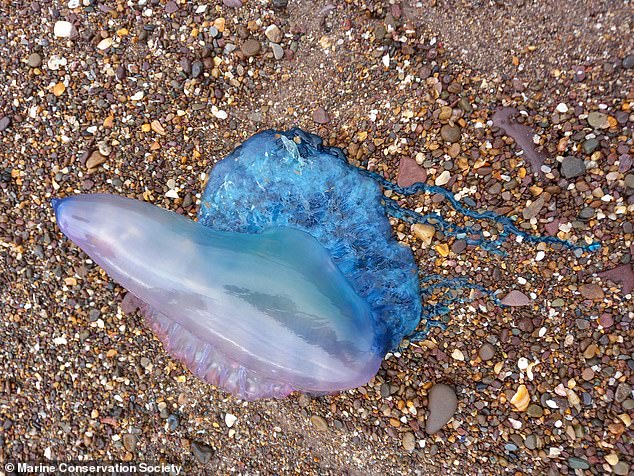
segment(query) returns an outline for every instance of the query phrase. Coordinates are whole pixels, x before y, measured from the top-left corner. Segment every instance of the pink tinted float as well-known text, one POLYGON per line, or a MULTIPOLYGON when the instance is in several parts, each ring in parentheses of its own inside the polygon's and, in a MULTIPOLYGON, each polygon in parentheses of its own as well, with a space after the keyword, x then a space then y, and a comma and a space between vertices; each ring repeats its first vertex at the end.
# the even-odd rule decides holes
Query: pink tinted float
POLYGON ((54 201, 55 216, 62 232, 80 247, 114 279, 144 302, 142 308, 151 326, 173 355, 181 360, 199 377, 244 399, 284 396, 295 390, 312 393, 332 392, 363 385, 377 372, 384 350, 381 346, 382 326, 376 322, 367 303, 356 293, 332 261, 327 251, 310 234, 291 228, 272 228, 260 234, 246 234, 213 230, 179 215, 144 202, 111 195, 81 195, 54 201))

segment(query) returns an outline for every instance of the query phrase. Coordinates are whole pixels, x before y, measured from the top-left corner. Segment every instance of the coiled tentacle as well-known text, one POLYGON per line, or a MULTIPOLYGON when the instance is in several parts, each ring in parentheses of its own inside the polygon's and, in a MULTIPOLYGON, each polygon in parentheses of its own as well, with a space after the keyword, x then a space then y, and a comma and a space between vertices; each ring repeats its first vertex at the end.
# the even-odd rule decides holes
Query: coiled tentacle
MULTIPOLYGON (((556 244, 573 251, 577 255, 587 251, 594 252, 600 248, 600 243, 578 244, 555 237, 533 235, 518 228, 511 218, 497 214, 491 211, 479 212, 469 209, 459 202, 451 191, 442 187, 419 182, 407 187, 402 187, 387 180, 376 172, 362 170, 362 173, 372 178, 385 188, 403 196, 410 196, 421 192, 439 194, 446 198, 454 209, 465 216, 478 220, 489 220, 501 225, 502 229, 496 238, 488 239, 481 230, 476 230, 449 222, 438 213, 424 214, 400 206, 396 200, 388 197, 383 197, 383 203, 387 213, 395 218, 411 223, 430 224, 446 235, 465 240, 468 245, 477 246, 489 252, 503 256, 507 254, 500 246, 513 234, 530 243, 556 244)), ((496 305, 504 306, 494 292, 479 284, 470 282, 466 277, 444 278, 438 275, 420 276, 420 294, 423 302, 437 290, 442 288, 446 290, 440 297, 444 297, 449 291, 459 291, 463 289, 477 290, 489 296, 496 305)), ((449 314, 451 304, 472 302, 473 298, 452 297, 443 299, 437 304, 422 305, 421 314, 423 329, 406 336, 411 341, 424 340, 434 326, 446 329, 447 323, 438 318, 449 314)))
POLYGON ((480 231, 472 230, 467 227, 462 227, 449 223, 443 218, 436 214, 432 215, 426 215, 401 207, 393 200, 386 197, 386 209, 393 217, 412 223, 429 223, 450 236, 463 237, 476 234, 478 239, 466 239, 469 244, 480 246, 484 249, 491 252, 504 255, 505 253, 497 248, 513 234, 531 243, 557 244, 569 249, 582 252, 599 250, 600 246, 598 242, 587 244, 578 244, 552 236, 537 236, 521 230, 516 226, 511 218, 500 215, 492 211, 477 212, 464 206, 456 199, 451 191, 442 187, 419 182, 407 187, 401 187, 385 179, 379 173, 363 170, 364 174, 371 177, 385 188, 404 196, 410 196, 422 192, 439 194, 446 198, 453 208, 458 212, 468 217, 478 220, 490 220, 502 225, 503 229, 495 240, 487 240, 480 231), (435 223, 431 221, 432 217, 438 221, 435 223))

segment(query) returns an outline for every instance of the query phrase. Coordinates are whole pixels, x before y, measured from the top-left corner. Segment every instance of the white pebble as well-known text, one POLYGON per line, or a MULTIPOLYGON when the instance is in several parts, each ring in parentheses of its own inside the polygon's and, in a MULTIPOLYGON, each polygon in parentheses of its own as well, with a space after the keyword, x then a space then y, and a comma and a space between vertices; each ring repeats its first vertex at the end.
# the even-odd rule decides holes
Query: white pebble
POLYGON ((558 408, 557 404, 554 400, 550 399, 546 401, 546 404, 549 408, 556 409, 558 408))
POLYGON ((508 419, 514 429, 518 430, 522 428, 522 423, 521 421, 510 418, 508 419))
POLYGON ((66 58, 55 55, 52 55, 49 59, 47 63, 48 68, 52 71, 54 71, 59 70, 61 66, 62 67, 67 65, 67 61, 66 58))
POLYGON ((223 120, 227 118, 228 116, 228 114, 223 110, 219 110, 216 106, 212 106, 211 111, 212 115, 217 118, 223 120))
POLYGON ((114 40, 110 37, 103 39, 97 44, 97 48, 103 51, 106 50, 112 46, 113 41, 114 40))
POLYGON ((73 26, 70 22, 66 21, 57 21, 54 26, 54 36, 61 38, 66 38, 70 37, 73 31, 73 26))
POLYGON ((78 0, 69 0, 68 4, 68 8, 73 9, 74 9, 80 6, 80 1, 78 0))
POLYGON ((528 367, 529 363, 527 359, 523 357, 522 357, 518 359, 518 368, 521 370, 526 370, 528 367))
POLYGON ((435 185, 440 186, 447 184, 451 176, 449 171, 445 170, 435 179, 435 185))
POLYGON ((53 343, 56 345, 63 345, 67 344, 67 340, 65 335, 60 336, 62 337, 57 337, 53 339, 53 343))
POLYGON ((535 258, 535 261, 542 261, 544 259, 545 255, 544 251, 538 251, 535 258))
POLYGON ((166 192, 165 197, 174 199, 177 198, 178 198, 178 193, 176 190, 172 189, 171 189, 166 192))
POLYGON ((526 279, 522 277, 518 277, 517 280, 519 284, 524 285, 528 282, 527 281, 526 279))
POLYGON ((556 108, 557 111, 561 113, 565 113, 569 110, 567 105, 564 103, 559 103, 556 108))
POLYGON ((550 450, 549 451, 548 455, 551 459, 560 455, 562 451, 562 449, 557 447, 552 447, 548 449, 550 450))
POLYGON ((143 99, 144 95, 144 93, 143 91, 139 91, 129 98, 131 99, 129 100, 137 101, 143 99))
POLYGON ((227 427, 231 428, 234 425, 238 418, 234 415, 227 413, 225 416, 225 422, 227 426, 227 427))

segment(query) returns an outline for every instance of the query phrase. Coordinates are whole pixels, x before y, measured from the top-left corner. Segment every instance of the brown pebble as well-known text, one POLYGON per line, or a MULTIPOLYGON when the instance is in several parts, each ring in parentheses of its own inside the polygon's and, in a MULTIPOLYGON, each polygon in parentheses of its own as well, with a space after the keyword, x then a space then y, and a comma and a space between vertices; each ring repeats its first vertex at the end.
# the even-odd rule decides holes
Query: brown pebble
POLYGON ((327 112, 323 107, 319 107, 314 110, 313 115, 313 121, 319 124, 325 124, 329 122, 330 121, 330 117, 327 112))
POLYGON ((94 150, 89 157, 86 162, 86 166, 89 170, 90 169, 94 168, 104 163, 107 159, 107 157, 103 155, 97 150, 94 150))
POLYGON ((487 343, 486 343, 484 344, 483 344, 478 353, 480 357, 483 361, 487 361, 492 359, 495 354, 495 349, 491 344, 487 343))
POLYGON ((125 449, 130 452, 133 453, 135 452, 137 444, 137 437, 135 434, 127 433, 125 434, 124 434, 122 438, 125 449))
POLYGON ((416 443, 414 434, 410 432, 406 432, 408 433, 403 434, 402 441, 403 448, 407 451, 412 451, 415 449, 415 445, 416 443))
POLYGON ((322 417, 317 415, 314 415, 310 417, 310 421, 313 426, 319 431, 325 432, 328 428, 328 424, 326 420, 322 417))
POLYGON ((602 300, 604 297, 604 293, 603 289, 599 286, 595 284, 585 284, 579 287, 579 291, 584 298, 592 300, 602 300))
POLYGON ((598 351, 598 347, 595 343, 591 343, 584 351, 582 356, 586 359, 590 359, 596 356, 598 351))
POLYGON ((448 124, 442 126, 440 133, 441 136, 444 141, 452 143, 460 141, 461 136, 461 132, 460 127, 456 126, 452 126, 448 124))
POLYGON ((256 55, 260 52, 261 48, 260 42, 254 39, 248 39, 242 44, 241 49, 242 53, 247 57, 252 57, 256 55))

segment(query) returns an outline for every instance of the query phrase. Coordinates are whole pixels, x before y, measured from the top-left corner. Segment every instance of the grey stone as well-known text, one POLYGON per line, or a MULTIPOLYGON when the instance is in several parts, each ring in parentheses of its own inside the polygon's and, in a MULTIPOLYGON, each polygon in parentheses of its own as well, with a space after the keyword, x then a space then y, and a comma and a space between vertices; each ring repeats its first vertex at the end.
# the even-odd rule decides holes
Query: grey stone
POLYGON ((40 54, 36 53, 32 53, 28 58, 27 62, 30 67, 35 68, 40 66, 42 62, 42 59, 40 54))
POLYGON ((483 361, 487 361, 492 359, 494 357, 495 353, 495 349, 491 344, 487 343, 485 343, 479 350, 478 354, 483 361))
POLYGON ((580 211, 579 215, 579 219, 584 220, 588 220, 594 217, 595 215, 595 210, 591 207, 585 207, 580 211))
POLYGON ((620 476, 624 476, 628 475, 629 471, 629 464, 624 461, 619 461, 612 469, 615 475, 620 476))
POLYGON ((168 427, 170 431, 174 431, 178 428, 179 424, 179 420, 177 416, 174 414, 170 414, 168 417, 167 421, 168 427))
POLYGON ((630 69, 634 68, 634 54, 629 54, 624 58, 622 62, 623 68, 628 69, 630 69))
POLYGON ((618 385, 615 392, 615 400, 620 403, 631 397, 632 393, 632 388, 628 383, 623 382, 618 385))
POLYGON ((256 55, 260 52, 261 47, 260 42, 254 39, 248 39, 242 44, 241 49, 242 53, 247 57, 252 57, 256 55))
POLYGON ((454 143, 459 141, 461 137, 461 131, 460 127, 456 126, 452 126, 448 124, 446 124, 441 127, 440 133, 443 140, 447 142, 454 143))
POLYGON ((589 155, 597 149, 599 145, 599 141, 595 138, 592 138, 585 141, 582 146, 583 150, 585 154, 589 155))
POLYGON ((273 43, 270 44, 275 59, 278 60, 282 59, 284 56, 284 50, 279 44, 273 43))
POLYGON ((523 213, 523 217, 525 220, 529 220, 537 216, 543 207, 545 202, 544 196, 540 196, 529 205, 524 208, 523 213))
POLYGON ((597 111, 593 111, 588 114, 587 122, 594 128, 604 129, 609 127, 608 118, 606 114, 597 111))
POLYGON ((198 78, 201 74, 203 71, 204 67, 202 62, 198 60, 197 60, 192 63, 191 72, 193 78, 198 78))
POLYGON ((457 408, 457 398, 454 389, 447 385, 443 384, 436 384, 429 390, 429 415, 426 422, 426 433, 433 434, 439 431, 453 416, 457 408))
POLYGON ((583 160, 572 156, 568 156, 563 159, 561 166, 561 173, 563 177, 568 178, 574 178, 580 176, 585 173, 586 168, 583 160))
POLYGON ((570 457, 568 460, 568 466, 572 469, 589 469, 590 467, 589 463, 584 459, 576 457, 570 457))
POLYGON ((211 459, 214 453, 213 449, 207 445, 199 442, 192 442, 191 447, 192 453, 199 462, 203 464, 207 464, 211 459))

